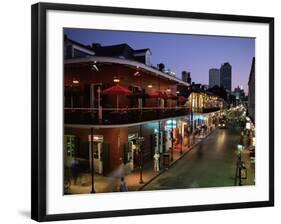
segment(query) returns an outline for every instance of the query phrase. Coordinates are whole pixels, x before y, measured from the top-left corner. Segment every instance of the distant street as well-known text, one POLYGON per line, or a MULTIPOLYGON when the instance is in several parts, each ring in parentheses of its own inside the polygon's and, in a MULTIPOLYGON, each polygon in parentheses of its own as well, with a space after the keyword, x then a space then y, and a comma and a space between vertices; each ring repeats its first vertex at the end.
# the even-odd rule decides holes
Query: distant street
POLYGON ((236 150, 237 145, 240 139, 240 133, 238 129, 217 129, 206 139, 194 148, 173 166, 169 168, 170 169, 159 176, 143 188, 143 190, 175 189, 184 188, 213 187, 234 186, 235 174, 237 157, 236 150))

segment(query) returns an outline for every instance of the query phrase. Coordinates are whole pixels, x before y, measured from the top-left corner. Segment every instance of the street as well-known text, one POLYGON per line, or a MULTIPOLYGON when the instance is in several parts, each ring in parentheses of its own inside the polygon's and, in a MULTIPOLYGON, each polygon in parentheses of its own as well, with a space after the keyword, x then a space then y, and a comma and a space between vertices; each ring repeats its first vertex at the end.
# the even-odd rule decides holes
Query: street
POLYGON ((185 188, 219 187, 226 186, 235 186, 235 174, 237 158, 236 148, 240 138, 240 133, 238 129, 216 129, 212 134, 198 145, 196 146, 173 166, 169 168, 169 170, 160 175, 145 186, 142 190, 176 189, 185 188))

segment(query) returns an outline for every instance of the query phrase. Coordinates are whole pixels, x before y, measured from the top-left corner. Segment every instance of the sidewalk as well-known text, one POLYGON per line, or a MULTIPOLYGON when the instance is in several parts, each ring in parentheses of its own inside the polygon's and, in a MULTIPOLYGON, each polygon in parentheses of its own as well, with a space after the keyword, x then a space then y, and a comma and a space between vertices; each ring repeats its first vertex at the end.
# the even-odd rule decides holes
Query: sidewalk
MULTIPOLYGON (((106 176, 98 174, 94 174, 94 180, 95 192, 99 193, 112 192, 118 192, 119 190, 120 178, 124 175, 129 191, 134 191, 141 190, 144 186, 150 182, 156 177, 167 170, 163 167, 160 167, 160 171, 155 173, 154 168, 153 160, 149 161, 150 162, 145 163, 142 172, 142 176, 143 184, 140 183, 140 171, 137 167, 133 172, 129 172, 128 166, 123 164, 115 170, 106 176)), ((90 193, 92 188, 91 183, 91 173, 80 173, 75 185, 73 179, 71 179, 71 183, 69 188, 64 192, 67 194, 81 194, 90 193)), ((191 147, 182 147, 182 154, 180 148, 181 147, 173 147, 173 161, 170 161, 169 167, 173 165, 195 146, 209 136, 213 132, 211 132, 204 136, 197 136, 191 140, 191 147)))

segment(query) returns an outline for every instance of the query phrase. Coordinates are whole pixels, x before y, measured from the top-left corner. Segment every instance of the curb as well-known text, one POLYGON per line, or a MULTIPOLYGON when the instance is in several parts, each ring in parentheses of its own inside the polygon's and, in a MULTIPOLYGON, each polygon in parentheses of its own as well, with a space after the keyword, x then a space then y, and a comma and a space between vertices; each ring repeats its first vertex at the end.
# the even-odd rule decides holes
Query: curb
POLYGON ((178 159, 174 161, 169 165, 168 169, 163 169, 158 173, 154 176, 141 186, 136 189, 136 191, 141 191, 141 190, 155 179, 165 172, 167 171, 175 164, 190 152, 194 148, 201 143, 206 139, 212 134, 213 134, 216 129, 214 130, 208 134, 200 141, 192 145, 189 150, 183 153, 178 159))

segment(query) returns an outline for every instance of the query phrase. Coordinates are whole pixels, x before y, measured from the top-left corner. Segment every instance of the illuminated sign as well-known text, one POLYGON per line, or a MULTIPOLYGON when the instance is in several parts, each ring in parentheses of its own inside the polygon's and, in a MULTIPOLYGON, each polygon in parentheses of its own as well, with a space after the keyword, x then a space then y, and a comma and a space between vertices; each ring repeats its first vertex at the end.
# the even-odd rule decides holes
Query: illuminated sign
POLYGON ((165 125, 164 129, 167 130, 174 128, 176 128, 176 120, 167 120, 165 125))

